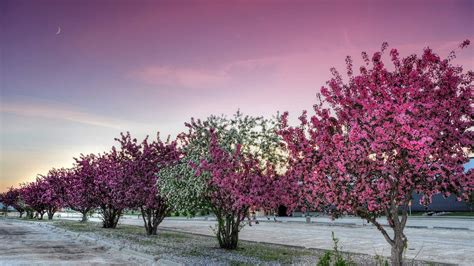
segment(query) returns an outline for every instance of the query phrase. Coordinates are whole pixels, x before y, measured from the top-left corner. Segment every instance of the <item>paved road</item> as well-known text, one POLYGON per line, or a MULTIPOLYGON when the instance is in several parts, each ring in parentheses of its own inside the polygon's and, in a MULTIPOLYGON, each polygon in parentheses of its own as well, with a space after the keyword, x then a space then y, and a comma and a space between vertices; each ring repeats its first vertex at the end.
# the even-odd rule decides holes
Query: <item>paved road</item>
POLYGON ((133 257, 116 250, 96 244, 85 244, 70 235, 66 235, 64 232, 58 233, 36 223, 28 223, 19 221, 0 219, 0 265, 101 265, 122 265, 139 264, 139 262, 133 257))
MULTIPOLYGON (((474 217, 459 217, 439 216, 435 217, 417 216, 410 216, 407 223, 407 228, 421 228, 443 230, 447 229, 462 230, 470 230, 474 231, 474 217)), ((321 225, 344 226, 367 226, 371 227, 372 225, 367 223, 366 221, 357 217, 345 217, 333 220, 326 216, 320 216, 316 217, 311 217, 311 224, 321 225)), ((305 223, 306 219, 302 217, 277 217, 277 221, 285 223, 305 223)), ((169 217, 165 220, 182 220, 203 221, 205 220, 214 221, 216 217, 207 217, 209 218, 201 217, 188 218, 180 217, 169 217)), ((264 217, 258 217, 258 220, 262 222, 269 222, 273 223, 273 217, 269 217, 270 220, 264 217)), ((66 213, 62 213, 62 217, 80 217, 76 214, 66 213)), ((384 217, 380 217, 379 222, 383 225, 388 225, 387 221, 384 217)), ((136 218, 137 216, 126 215, 125 218, 136 218)))
MULTIPOLYGON (((390 247, 378 230, 371 226, 351 226, 338 224, 328 225, 321 222, 309 224, 298 222, 265 222, 251 227, 247 226, 242 230, 240 238, 244 240, 299 246, 309 248, 332 249, 331 232, 335 233, 336 237, 340 239, 342 250, 352 252, 376 255, 390 256, 390 247)), ((407 258, 466 265, 473 265, 474 257, 474 230, 444 229, 438 227, 447 227, 472 228, 472 219, 424 218, 409 222, 413 225, 420 224, 430 227, 437 227, 436 229, 426 228, 406 228, 406 234, 409 240, 408 245, 407 258)), ((214 235, 211 227, 215 225, 215 221, 206 221, 198 219, 177 219, 169 218, 164 220, 160 227, 179 231, 209 235, 214 235)), ((124 224, 142 225, 142 220, 128 215, 119 221, 124 224)), ((350 223, 354 218, 348 218, 345 222, 350 223)), ((92 220, 99 221, 96 217, 92 220)))
MULTIPOLYGON (((410 228, 422 228, 445 229, 474 230, 474 218, 468 217, 455 217, 455 218, 446 216, 432 217, 427 217, 413 216, 408 218, 407 227, 410 228)), ((325 225, 344 225, 373 226, 362 219, 357 217, 345 217, 334 220, 332 220, 328 217, 311 217, 311 223, 319 223, 325 225)), ((284 222, 305 222, 305 218, 299 217, 278 217, 277 219, 284 222)), ((384 225, 389 225, 385 217, 379 218, 379 222, 384 225)))

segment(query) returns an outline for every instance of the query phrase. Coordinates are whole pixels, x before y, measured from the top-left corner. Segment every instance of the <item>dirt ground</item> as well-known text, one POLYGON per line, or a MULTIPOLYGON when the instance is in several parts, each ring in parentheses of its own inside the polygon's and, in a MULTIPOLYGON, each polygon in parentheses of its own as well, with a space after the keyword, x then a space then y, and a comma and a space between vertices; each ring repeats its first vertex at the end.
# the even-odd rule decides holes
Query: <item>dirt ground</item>
POLYGON ((53 228, 44 226, 40 223, 29 223, 18 221, 11 219, 0 219, 0 265, 92 265, 110 265, 153 264, 148 258, 143 258, 138 255, 125 253, 125 252, 82 239, 72 233, 58 232, 53 228))

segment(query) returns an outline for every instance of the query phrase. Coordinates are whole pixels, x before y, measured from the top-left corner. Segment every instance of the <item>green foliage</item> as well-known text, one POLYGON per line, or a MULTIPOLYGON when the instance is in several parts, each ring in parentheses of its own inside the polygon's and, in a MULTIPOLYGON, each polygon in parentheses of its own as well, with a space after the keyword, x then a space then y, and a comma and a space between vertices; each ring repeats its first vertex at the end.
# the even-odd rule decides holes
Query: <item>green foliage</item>
POLYGON ((211 213, 207 210, 199 210, 198 213, 199 216, 205 216, 210 214, 211 213))
POLYGON ((377 256, 376 254, 374 258, 375 262, 375 265, 380 266, 388 266, 389 264, 387 259, 383 256, 377 254, 377 256))
POLYGON ((345 258, 343 253, 340 251, 339 246, 339 239, 335 237, 335 235, 333 231, 332 233, 333 249, 334 250, 325 252, 324 254, 319 260, 317 265, 320 266, 348 266, 357 265, 352 261, 351 257, 345 258))
POLYGON ((164 168, 158 173, 159 177, 159 185, 162 195, 164 195, 177 214, 185 213, 195 209, 210 209, 210 206, 203 196, 207 189, 207 184, 202 180, 207 177, 201 176, 196 176, 194 169, 190 166, 186 160, 195 161, 199 160, 188 157, 176 165, 164 168))
POLYGON ((231 260, 229 263, 230 266, 249 266, 253 265, 253 264, 242 262, 241 261, 231 260))
POLYGON ((319 260, 317 264, 319 266, 329 266, 331 265, 332 253, 331 251, 326 251, 322 257, 319 260))
POLYGON ((375 265, 378 266, 388 266, 389 264, 388 260, 384 257, 380 255, 376 254, 374 258, 375 262, 375 265))
POLYGON ((168 199, 174 210, 194 215, 197 209, 207 213, 212 210, 210 199, 211 190, 207 186, 210 175, 205 171, 196 176, 196 169, 191 165, 199 165, 203 159, 209 159, 210 129, 214 130, 221 147, 231 152, 240 144, 243 154, 250 154, 258 159, 262 164, 270 162, 278 167, 276 168, 284 171, 286 164, 286 155, 281 147, 281 138, 275 133, 279 125, 276 120, 249 116, 237 112, 231 119, 224 116, 211 116, 204 120, 193 120, 185 125, 190 129, 178 138, 185 155, 178 164, 164 168, 158 173, 160 193, 168 199))

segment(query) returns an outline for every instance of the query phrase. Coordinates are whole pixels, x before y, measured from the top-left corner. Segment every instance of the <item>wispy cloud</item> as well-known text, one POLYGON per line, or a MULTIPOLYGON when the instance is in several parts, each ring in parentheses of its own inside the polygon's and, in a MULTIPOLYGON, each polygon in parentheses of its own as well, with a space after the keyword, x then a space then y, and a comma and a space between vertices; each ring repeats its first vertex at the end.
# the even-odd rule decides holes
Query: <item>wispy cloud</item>
POLYGON ((185 88, 196 89, 217 88, 227 86, 239 78, 239 75, 270 68, 274 68, 295 56, 295 54, 285 55, 262 57, 250 59, 246 59, 231 61, 218 66, 206 68, 194 67, 175 67, 159 65, 149 65, 136 70, 131 71, 130 76, 142 82, 154 85, 161 85, 185 88))
POLYGON ((21 103, 5 103, 5 102, 0 105, 0 112, 13 114, 23 116, 44 118, 51 119, 57 119, 75 122, 83 124, 118 129, 122 129, 129 123, 119 120, 84 112, 61 106, 43 104, 21 103))
MULTIPOLYGON (((163 85, 175 88, 206 89, 233 87, 238 87, 242 81, 250 80, 254 84, 258 84, 260 80, 270 77, 272 78, 265 80, 262 86, 268 87, 295 88, 304 88, 313 89, 325 84, 326 80, 330 78, 329 68, 336 67, 340 72, 345 69, 344 59, 348 55, 353 57, 354 65, 362 64, 360 53, 364 51, 371 53, 379 50, 382 42, 366 47, 355 42, 347 29, 342 29, 340 37, 342 44, 329 50, 323 48, 319 49, 312 49, 245 59, 238 59, 207 67, 198 66, 176 67, 164 65, 149 65, 131 71, 131 77, 139 81, 154 85, 163 85)), ((416 52, 421 54, 422 48, 428 45, 428 43, 406 43, 396 44, 390 43, 390 48, 397 48, 403 56, 416 52)), ((451 41, 447 42, 432 42, 429 45, 444 57, 453 49, 458 48, 459 42, 451 41)), ((472 65, 472 55, 457 59, 456 63, 464 65, 472 65)))
POLYGON ((230 81, 230 77, 227 72, 202 70, 195 68, 178 68, 163 66, 149 66, 132 73, 132 75, 147 83, 155 85, 162 85, 177 86, 187 88, 214 88, 226 85, 230 81))

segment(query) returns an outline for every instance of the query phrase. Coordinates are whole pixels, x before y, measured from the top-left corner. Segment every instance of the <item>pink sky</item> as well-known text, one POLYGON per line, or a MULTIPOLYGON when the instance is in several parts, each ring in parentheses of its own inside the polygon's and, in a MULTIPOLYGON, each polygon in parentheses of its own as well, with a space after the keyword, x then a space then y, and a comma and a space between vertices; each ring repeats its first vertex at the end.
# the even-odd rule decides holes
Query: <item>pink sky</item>
MULTIPOLYGON (((0 3, 1 19, 1 87, 0 124, 1 128, 0 191, 32 179, 53 167, 69 167, 80 153, 100 152, 109 149, 121 131, 128 131, 140 137, 160 131, 163 135, 176 133, 183 129, 183 123, 191 117, 205 117, 211 114, 231 114, 240 108, 246 114, 272 116, 278 111, 289 111, 294 118, 304 109, 311 108, 318 90, 330 77, 329 68, 333 66, 343 70, 345 55, 352 55, 358 63, 360 51, 375 52, 384 40, 400 50, 402 55, 418 52, 428 45, 444 56, 466 38, 474 42, 472 22, 474 11, 473 1, 201 1, 44 1, 7 0, 0 3), (59 26, 62 33, 56 35, 59 26)), ((470 47, 460 53, 455 63, 472 70, 474 54, 470 47)))

